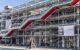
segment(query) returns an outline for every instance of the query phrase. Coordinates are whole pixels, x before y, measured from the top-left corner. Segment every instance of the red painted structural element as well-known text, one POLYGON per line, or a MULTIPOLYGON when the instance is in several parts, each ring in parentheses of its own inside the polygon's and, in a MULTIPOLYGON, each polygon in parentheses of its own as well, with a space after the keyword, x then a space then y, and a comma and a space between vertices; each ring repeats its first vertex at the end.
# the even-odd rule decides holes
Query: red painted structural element
POLYGON ((75 0, 71 1, 72 2, 68 5, 72 6, 76 4, 76 3, 80 1, 80 0, 75 0))
POLYGON ((28 26, 34 21, 32 19, 28 21, 20 28, 23 29, 24 29, 28 26))
POLYGON ((14 29, 10 31, 6 36, 10 37, 13 33, 15 30, 16 29, 14 29))
POLYGON ((53 7, 45 14, 41 17, 41 20, 44 20, 49 17, 49 15, 56 11, 56 10, 60 7, 56 6, 54 7, 53 7))
MULTIPOLYGON (((29 24, 31 24, 33 20, 30 20, 26 22, 21 28, 21 29, 25 29, 28 25, 29 27, 29 24)), ((7 35, 9 37, 12 35, 15 30, 15 29, 11 30, 7 35)))
MULTIPOLYGON (((56 11, 58 8, 59 10, 59 6, 55 6, 51 8, 48 12, 43 15, 40 19, 43 20, 47 19, 49 16, 50 15, 56 11)), ((28 21, 20 28, 23 29, 24 29, 30 25, 34 20, 32 19, 28 21)), ((70 4, 69 2, 69 6, 73 6, 74 5, 78 2, 80 1, 80 0, 72 0, 70 4)), ((10 37, 13 33, 15 30, 12 30, 6 35, 10 37)))

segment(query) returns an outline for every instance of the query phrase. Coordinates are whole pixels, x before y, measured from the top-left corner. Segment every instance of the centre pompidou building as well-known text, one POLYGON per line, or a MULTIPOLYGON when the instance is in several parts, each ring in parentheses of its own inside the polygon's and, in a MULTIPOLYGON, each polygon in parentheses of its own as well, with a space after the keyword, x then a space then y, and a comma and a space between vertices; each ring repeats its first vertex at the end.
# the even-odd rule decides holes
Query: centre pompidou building
POLYGON ((36 47, 45 47, 60 48, 79 48, 80 46, 80 18, 79 20, 80 16, 80 0, 33 0, 27 3, 25 3, 19 6, 13 7, 15 8, 9 8, 11 9, 7 8, 11 6, 6 6, 5 9, 8 9, 0 13, 0 44, 5 45, 9 45, 28 46, 28 45, 30 42, 35 44, 36 47))

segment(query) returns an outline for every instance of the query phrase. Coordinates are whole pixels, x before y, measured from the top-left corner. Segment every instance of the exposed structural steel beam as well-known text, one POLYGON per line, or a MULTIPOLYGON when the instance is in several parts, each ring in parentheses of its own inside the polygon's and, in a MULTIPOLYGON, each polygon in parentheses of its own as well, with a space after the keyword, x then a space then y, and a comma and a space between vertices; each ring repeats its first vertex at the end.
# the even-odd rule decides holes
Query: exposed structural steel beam
MULTIPOLYGON (((45 20, 46 19, 53 13, 58 9, 61 7, 59 6, 55 6, 53 7, 42 16, 41 16, 40 20, 45 20)), ((24 29, 30 25, 30 24, 35 20, 31 18, 31 19, 26 22, 25 23, 20 29, 24 29)), ((66 5, 69 6, 73 6, 78 2, 80 1, 80 0, 73 0, 68 4, 66 5)), ((9 31, 11 32, 8 32, 6 36, 10 37, 13 33, 15 30, 14 28, 13 30, 9 31)))

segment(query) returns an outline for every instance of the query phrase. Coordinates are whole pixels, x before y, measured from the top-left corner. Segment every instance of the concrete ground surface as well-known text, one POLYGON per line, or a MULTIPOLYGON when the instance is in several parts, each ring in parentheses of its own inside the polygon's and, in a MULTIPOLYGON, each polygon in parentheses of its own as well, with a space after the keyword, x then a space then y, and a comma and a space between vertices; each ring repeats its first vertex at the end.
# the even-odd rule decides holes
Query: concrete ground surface
POLYGON ((31 49, 24 49, 27 50, 72 50, 70 49, 59 49, 47 48, 33 48, 31 49))
POLYGON ((25 50, 26 48, 26 47, 14 46, 5 46, 1 45, 0 48, 0 49, 4 48, 5 49, 10 49, 13 50, 11 49, 21 50, 25 50))
POLYGON ((7 48, 9 50, 11 49, 12 50, 12 49, 17 50, 73 50, 71 49, 60 49, 48 48, 33 48, 29 49, 25 47, 15 46, 0 46, 0 48, 5 48, 3 49, 7 48))

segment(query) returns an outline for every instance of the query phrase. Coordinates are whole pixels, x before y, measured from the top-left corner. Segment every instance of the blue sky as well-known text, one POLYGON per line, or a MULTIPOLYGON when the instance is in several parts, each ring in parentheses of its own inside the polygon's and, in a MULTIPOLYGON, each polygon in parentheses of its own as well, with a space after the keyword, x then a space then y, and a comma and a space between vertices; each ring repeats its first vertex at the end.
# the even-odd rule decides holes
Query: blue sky
POLYGON ((4 6, 9 5, 14 6, 12 7, 20 5, 24 3, 26 3, 32 0, 0 0, 0 11, 3 11, 4 10, 4 6))

